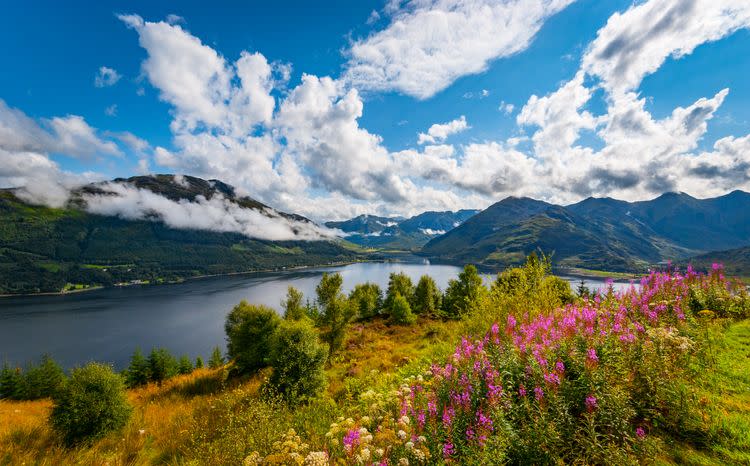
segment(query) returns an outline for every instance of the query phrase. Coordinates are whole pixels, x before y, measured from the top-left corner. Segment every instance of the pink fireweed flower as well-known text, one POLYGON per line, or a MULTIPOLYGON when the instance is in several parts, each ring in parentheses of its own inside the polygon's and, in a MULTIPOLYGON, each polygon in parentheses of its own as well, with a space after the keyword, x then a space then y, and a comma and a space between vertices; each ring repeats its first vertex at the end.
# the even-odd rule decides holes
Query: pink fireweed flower
POLYGON ((455 449, 452 443, 450 442, 446 442, 443 446, 443 454, 444 458, 448 459, 450 457, 455 454, 455 449))
POLYGON ((553 386, 559 386, 561 382, 559 377, 557 373, 551 372, 544 374, 544 381, 553 386))
POLYGON ((445 408, 444 409, 442 417, 442 421, 443 425, 447 428, 451 426, 455 415, 455 411, 453 407, 449 406, 445 408))
POLYGON ((565 368, 564 364, 563 362, 558 360, 555 365, 556 370, 561 373, 564 372, 565 368))
POLYGON ((646 434, 646 433, 642 426, 641 428, 640 426, 636 428, 636 436, 640 439, 641 439, 645 438, 646 434))
POLYGON ((353 428, 346 433, 342 441, 343 444, 346 451, 349 452, 356 448, 359 444, 360 436, 360 432, 359 428, 353 428))
POLYGON ((544 392, 542 388, 538 386, 534 388, 534 391, 535 397, 537 401, 541 401, 542 400, 544 396, 544 392))
POLYGON ((519 396, 524 397, 527 395, 527 392, 524 386, 522 385, 520 385, 518 390, 519 396))
POLYGON ((590 412, 596 409, 598 406, 597 398, 592 395, 590 395, 586 397, 585 402, 585 406, 587 411, 590 412))
POLYGON ((587 359, 586 357, 587 362, 589 362, 593 364, 596 364, 599 360, 598 356, 595 349, 590 347, 587 351, 587 359))

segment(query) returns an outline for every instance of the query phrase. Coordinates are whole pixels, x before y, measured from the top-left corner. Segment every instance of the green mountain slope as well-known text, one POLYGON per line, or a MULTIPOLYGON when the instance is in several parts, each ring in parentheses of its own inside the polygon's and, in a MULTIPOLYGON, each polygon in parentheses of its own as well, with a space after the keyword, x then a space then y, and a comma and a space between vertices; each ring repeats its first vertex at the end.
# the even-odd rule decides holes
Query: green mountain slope
MULTIPOLYGON (((157 221, 142 220, 134 221, 115 217, 89 214, 75 207, 75 200, 69 208, 59 209, 30 205, 19 200, 10 190, 0 191, 0 293, 57 292, 71 284, 106 286, 133 280, 155 282, 170 281, 199 275, 218 274, 331 263, 356 259, 359 255, 338 242, 324 241, 269 241, 252 239, 237 233, 221 233, 203 230, 172 229, 157 221)), ((160 193, 172 199, 194 199, 196 195, 211 196, 217 192, 248 208, 257 208, 264 205, 249 198, 234 198, 233 189, 222 183, 190 178, 186 186, 175 185, 171 177, 139 177, 128 180, 134 185, 160 193)), ((301 216, 282 214, 290 218, 306 220, 301 216)), ((84 188, 96 191, 97 185, 84 188)))

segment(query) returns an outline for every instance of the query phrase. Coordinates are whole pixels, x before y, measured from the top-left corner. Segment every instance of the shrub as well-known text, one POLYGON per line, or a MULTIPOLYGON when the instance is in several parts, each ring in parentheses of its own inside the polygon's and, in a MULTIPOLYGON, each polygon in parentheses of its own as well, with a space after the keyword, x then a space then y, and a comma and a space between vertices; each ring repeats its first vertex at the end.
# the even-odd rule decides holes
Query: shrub
POLYGON ((128 387, 135 387, 147 384, 150 379, 150 372, 149 363, 143 355, 139 347, 137 348, 131 357, 130 365, 125 372, 126 383, 128 387))
POLYGON ((391 315, 391 319, 398 324, 413 324, 416 320, 416 316, 412 313, 411 308, 406 298, 397 293, 393 300, 391 315))
POLYGON ((241 373, 252 373, 268 365, 267 360, 270 348, 270 341, 280 321, 279 317, 274 309, 261 305, 250 305, 244 300, 235 306, 226 318, 225 329, 228 343, 227 350, 229 358, 234 359, 237 370, 241 373))
POLYGON ((291 402, 297 402, 315 396, 325 387, 325 375, 324 368, 328 349, 318 341, 318 331, 307 321, 283 321, 274 335, 270 360, 273 372, 269 380, 270 387, 285 399, 291 402))
POLYGON ((91 363, 81 368, 74 369, 69 379, 53 397, 54 405, 50 418, 53 429, 60 434, 67 444, 73 444, 94 440, 123 427, 129 419, 132 409, 127 400, 123 380, 119 375, 113 372, 110 366, 95 363, 91 363))
POLYGON ((224 365, 224 361, 225 362, 220 349, 218 346, 215 346, 209 359, 209 368, 216 369, 224 365))
POLYGON ((414 296, 413 311, 418 314, 428 314, 433 315, 439 312, 442 302, 442 295, 434 280, 428 275, 423 275, 420 279, 416 287, 414 296))
POLYGON ((356 312, 359 319, 368 319, 374 317, 381 312, 382 304, 382 293, 380 288, 377 284, 371 283, 357 284, 350 294, 349 299, 356 312))

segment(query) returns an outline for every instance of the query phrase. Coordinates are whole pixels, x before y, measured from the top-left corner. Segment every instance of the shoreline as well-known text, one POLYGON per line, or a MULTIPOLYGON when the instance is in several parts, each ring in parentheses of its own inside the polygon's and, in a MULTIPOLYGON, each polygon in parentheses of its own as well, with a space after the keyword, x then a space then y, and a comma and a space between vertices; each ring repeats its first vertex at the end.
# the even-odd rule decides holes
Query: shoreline
POLYGON ((343 261, 330 263, 305 265, 279 268, 271 268, 216 274, 209 274, 192 276, 179 280, 160 282, 162 283, 127 283, 108 286, 98 285, 80 289, 76 289, 68 291, 48 292, 9 294, 0 294, 0 300, 4 298, 36 297, 41 296, 63 296, 113 288, 124 288, 136 286, 156 286, 178 284, 193 280, 244 275, 302 270, 326 267, 340 267, 360 263, 369 263, 400 262, 402 261, 385 258, 375 258, 377 259, 343 261))

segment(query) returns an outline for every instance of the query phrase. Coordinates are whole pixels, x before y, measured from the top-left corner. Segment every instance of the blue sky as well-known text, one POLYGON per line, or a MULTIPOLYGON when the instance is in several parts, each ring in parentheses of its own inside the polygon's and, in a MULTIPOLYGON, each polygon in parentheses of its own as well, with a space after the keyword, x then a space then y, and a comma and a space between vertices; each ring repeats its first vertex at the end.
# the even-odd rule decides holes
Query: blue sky
POLYGON ((610 196, 632 200, 652 197, 670 189, 705 197, 750 187, 750 2, 723 0, 576 1, 572 0, 420 0, 416 1, 256 2, 180 2, 16 2, 5 6, 0 25, 5 65, 0 82, 0 186, 29 186, 29 198, 58 205, 72 186, 87 181, 149 173, 181 173, 224 180, 268 204, 321 219, 342 218, 362 213, 411 214, 430 209, 482 208, 509 195, 524 195, 561 203, 574 202, 588 196, 610 196), (239 59, 248 57, 245 70, 254 76, 252 83, 242 81, 239 59))

